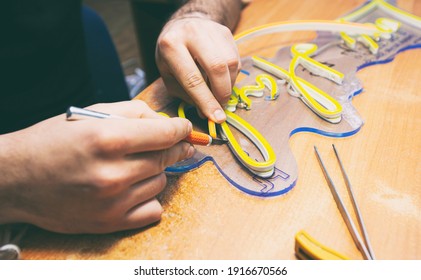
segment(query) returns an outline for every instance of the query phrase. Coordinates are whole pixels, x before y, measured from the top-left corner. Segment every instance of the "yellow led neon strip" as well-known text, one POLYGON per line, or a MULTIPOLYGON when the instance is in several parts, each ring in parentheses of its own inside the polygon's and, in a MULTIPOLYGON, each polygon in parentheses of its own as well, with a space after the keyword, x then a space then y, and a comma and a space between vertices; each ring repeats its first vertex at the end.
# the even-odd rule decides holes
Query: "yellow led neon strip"
MULTIPOLYGON (((375 25, 379 32, 378 34, 370 35, 367 34, 358 36, 357 40, 364 44, 375 55, 378 51, 379 45, 375 42, 380 37, 384 39, 390 39, 392 33, 397 31, 401 25, 401 21, 419 28, 421 28, 421 18, 404 11, 390 4, 383 0, 374 0, 361 8, 339 19, 340 22, 349 21, 355 21, 363 17, 374 10, 379 9, 399 20, 395 20, 386 18, 379 18, 375 21, 375 25)), ((341 36, 347 46, 354 50, 355 47, 355 39, 344 32, 341 32, 341 36)))
POLYGON ((178 116, 181 118, 186 118, 185 111, 186 104, 183 102, 182 101, 179 105, 178 110, 178 116))
MULTIPOLYGON (((341 119, 342 106, 338 102, 323 91, 301 78, 295 75, 295 68, 300 64, 313 73, 329 79, 341 85, 343 78, 343 74, 314 60, 310 57, 317 49, 316 44, 299 44, 294 46, 291 50, 293 57, 288 71, 265 60, 253 56, 253 61, 256 66, 282 79, 286 80, 289 84, 289 93, 300 97, 306 105, 321 117, 326 120, 333 123, 338 123, 341 119)), ((373 24, 367 24, 353 23, 342 21, 335 21, 319 20, 317 21, 293 21, 269 24, 254 28, 241 33, 234 37, 238 44, 246 40, 254 37, 277 32, 305 30, 345 32, 347 34, 358 34, 375 36, 382 32, 373 24)), ((240 95, 243 100, 250 100, 240 95)), ((246 107, 251 105, 246 102, 246 107)))
POLYGON ((228 102, 226 106, 226 110, 230 111, 231 112, 235 112, 239 103, 239 96, 240 90, 238 87, 234 86, 232 90, 232 93, 228 102))
MULTIPOLYGON (((357 35, 357 39, 356 39, 349 35, 344 32, 341 32, 340 35, 346 45, 351 49, 355 49, 357 40, 369 49, 372 54, 377 54, 379 47, 376 41, 378 41, 380 37, 384 39, 391 39, 391 34, 397 31, 402 24, 398 21, 394 20, 385 18, 378 18, 375 22, 375 27, 381 32, 374 35, 373 38, 368 35, 364 34, 360 35, 357 35)), ((343 18, 338 20, 341 22, 345 22, 343 18)))
POLYGON ((227 121, 221 124, 221 134, 228 139, 228 143, 232 151, 237 158, 245 166, 253 173, 261 177, 266 178, 272 176, 276 161, 276 155, 270 144, 267 141, 255 128, 237 115, 227 110, 225 110, 227 117, 227 121), (257 161, 249 156, 242 148, 235 138, 228 125, 228 124, 232 125, 250 139, 259 150, 265 161, 257 161))
POLYGON ((248 110, 252 109, 251 108, 252 102, 248 96, 262 97, 264 94, 264 90, 266 86, 270 91, 270 95, 269 100, 275 100, 278 95, 278 86, 275 80, 272 76, 265 74, 260 74, 256 76, 256 81, 257 85, 250 85, 244 86, 240 89, 239 94, 240 99, 239 103, 241 107, 243 107, 248 110))
POLYGON ((212 120, 208 120, 208 125, 209 135, 213 138, 217 138, 217 133, 216 126, 215 122, 211 121, 212 120))
MULTIPOLYGON (((345 44, 351 49, 355 50, 357 40, 360 42, 369 49, 371 53, 376 54, 378 51, 379 47, 375 40, 374 40, 369 36, 365 34, 359 35, 357 35, 357 39, 356 39, 349 35, 345 32, 340 32, 340 35, 345 44)), ((380 35, 379 36, 380 32, 372 36, 377 40, 380 35)), ((384 29, 382 29, 383 34, 384 33, 388 33, 388 30, 384 29)), ((345 22, 345 20, 343 19, 339 19, 339 22, 345 22)), ((383 37, 390 37, 390 35, 383 35, 383 37)), ((378 29, 379 25, 378 27, 376 23, 376 26, 378 29)))
POLYGON ((290 66, 294 67, 294 68, 300 64, 308 70, 314 74, 324 77, 338 84, 342 83, 344 76, 344 74, 315 60, 310 57, 317 51, 317 45, 309 43, 303 43, 301 44, 296 44, 291 47, 291 54, 295 63, 290 62, 290 66))
MULTIPOLYGON (((367 23, 363 24, 359 23, 349 22, 367 14, 377 7, 410 24, 421 27, 421 22, 420 18, 403 11, 389 4, 382 0, 374 0, 353 13, 338 20, 331 21, 327 20, 307 21, 309 20, 283 22, 268 24, 247 30, 235 36, 234 38, 238 44, 254 37, 277 32, 308 30, 340 32, 342 38, 349 48, 355 48, 356 40, 351 36, 356 36, 358 41, 367 47, 373 54, 377 54, 379 46, 376 41, 379 37, 386 38, 390 38, 391 34, 399 28, 400 24, 398 21, 389 19, 381 18, 377 20, 375 24, 367 23)), ((303 53, 295 56, 292 61, 288 72, 276 71, 282 74, 288 74, 283 78, 289 81, 290 93, 297 95, 301 94, 301 98, 305 103, 308 106, 321 117, 333 123, 339 122, 341 108, 338 102, 319 89, 295 75, 293 69, 299 64, 307 68, 311 71, 322 69, 321 73, 332 74, 335 70, 321 64, 309 58, 310 53, 303 53)), ((330 77, 323 76, 339 83, 342 81, 333 78, 341 76, 335 74, 330 77)), ((265 61, 260 61, 262 65, 265 61)))
POLYGON ((308 57, 317 50, 317 45, 313 44, 299 44, 292 46, 291 51, 293 58, 289 66, 289 81, 290 85, 296 92, 300 93, 300 97, 304 103, 320 116, 326 120, 333 123, 338 123, 341 119, 342 107, 340 103, 326 93, 305 80, 296 76, 295 71, 296 67, 300 64, 306 68, 311 72, 326 78, 335 82, 341 84, 344 76, 343 74, 308 57))
MULTIPOLYGON (((244 120, 233 113, 241 100, 250 110, 251 104, 251 100, 246 96, 250 94, 250 88, 239 89, 234 86, 232 94, 225 111, 227 115, 227 121, 221 124, 221 131, 224 137, 228 139, 230 148, 238 159, 252 172, 261 177, 270 177, 273 173, 276 160, 276 155, 267 140, 254 128, 244 120), (250 157, 243 150, 233 135, 228 125, 231 124, 249 138, 256 146, 264 157, 264 162, 258 162, 250 157)), ((332 122, 340 122, 341 105, 335 100, 313 85, 301 78, 295 75, 295 67, 299 64, 337 83, 341 83, 343 78, 343 74, 320 63, 314 60, 309 57, 314 49, 304 51, 298 47, 293 49, 295 60, 291 64, 289 72, 279 67, 275 72, 279 72, 279 77, 290 82, 291 90, 300 93, 305 103, 313 110, 324 118, 332 122)), ((238 44, 253 37, 277 32, 305 30, 346 32, 350 34, 364 34, 372 36, 380 32, 373 24, 365 24, 331 21, 293 21, 270 24, 251 29, 239 34, 234 37, 238 44)), ((275 99, 277 94, 273 89, 277 83, 269 82, 271 93, 271 99, 275 99)))
POLYGON ((297 46, 293 47, 295 55, 290 64, 289 71, 287 71, 281 67, 256 56, 252 56, 253 64, 257 67, 268 72, 277 77, 286 80, 289 84, 290 87, 288 91, 289 93, 302 99, 305 104, 322 118, 333 123, 338 123, 341 119, 342 106, 338 101, 327 94, 323 91, 307 81, 295 75, 295 68, 299 63, 299 59, 308 63, 301 64, 305 67, 311 68, 311 71, 336 82, 341 83, 343 78, 343 74, 324 65, 309 59, 307 55, 316 50, 313 44, 306 44, 308 48, 308 51, 299 51, 297 46), (311 63, 312 67, 308 67, 311 63))
POLYGON ((263 35, 281 32, 294 31, 324 31, 341 32, 345 32, 349 34, 364 34, 374 36, 380 32, 374 24, 366 24, 346 22, 341 22, 333 20, 298 20, 296 21, 289 21, 273 23, 264 25, 247 30, 238 34, 234 36, 235 41, 239 44, 251 38, 263 35))
MULTIPOLYGON (((214 122, 209 120, 208 121, 208 125, 209 135, 213 138, 217 138, 216 126, 214 122)), ((182 118, 186 118, 185 111, 186 103, 182 102, 179 104, 178 111, 178 116, 182 118)))
MULTIPOLYGON (((270 177, 273 173, 276 160, 276 154, 265 138, 250 124, 235 114, 227 110, 225 110, 227 117, 227 121, 221 124, 221 133, 228 141, 229 147, 241 163, 253 173, 264 178, 270 177), (258 161, 250 157, 242 148, 234 136, 228 124, 232 125, 247 137, 258 148, 264 159, 264 161, 258 161)), ((185 103, 181 102, 178 108, 178 116, 186 119, 185 110, 185 103)))
MULTIPOLYGON (((402 22, 421 28, 421 18, 417 16, 402 10, 390 4, 383 0, 372 0, 371 2, 359 9, 341 18, 342 19, 348 21, 354 21, 364 16, 369 13, 373 10, 377 8, 387 13, 388 13, 402 22)), ((389 33, 382 30, 377 27, 380 33, 389 33)), ((371 36, 373 34, 366 34, 371 36)))

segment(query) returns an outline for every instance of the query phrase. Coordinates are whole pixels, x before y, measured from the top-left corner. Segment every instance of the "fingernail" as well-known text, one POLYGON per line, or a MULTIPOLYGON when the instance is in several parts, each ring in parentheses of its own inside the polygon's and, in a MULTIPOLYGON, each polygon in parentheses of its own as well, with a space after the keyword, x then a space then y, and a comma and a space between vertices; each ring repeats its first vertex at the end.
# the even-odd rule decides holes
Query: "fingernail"
POLYGON ((215 120, 219 123, 222 122, 226 120, 226 116, 224 112, 220 109, 218 109, 214 112, 214 116, 215 120))

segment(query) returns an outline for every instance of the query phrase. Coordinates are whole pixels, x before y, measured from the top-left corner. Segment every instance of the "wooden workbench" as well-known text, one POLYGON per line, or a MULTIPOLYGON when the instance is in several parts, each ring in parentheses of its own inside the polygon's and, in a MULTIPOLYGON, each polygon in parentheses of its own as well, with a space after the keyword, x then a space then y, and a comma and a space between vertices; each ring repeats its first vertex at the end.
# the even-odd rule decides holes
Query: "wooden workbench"
MULTIPOLYGON (((299 175, 297 183, 293 190, 282 196, 271 198, 259 198, 242 193, 228 183, 211 163, 178 177, 170 177, 168 186, 160 198, 165 210, 161 222, 146 229, 103 235, 63 235, 32 228, 22 243, 24 259, 294 259, 294 235, 303 228, 321 242, 354 259, 362 259, 361 255, 356 248, 336 206, 314 153, 313 146, 317 145, 333 178, 342 194, 346 199, 345 185, 331 147, 332 142, 340 152, 362 212, 374 251, 378 259, 421 259, 421 109, 420 76, 421 48, 401 53, 390 63, 366 68, 357 74, 364 84, 364 92, 352 100, 354 105, 366 123, 357 134, 348 138, 334 139, 308 133, 295 134, 289 142, 298 164, 299 175)), ((265 23, 297 19, 336 19, 361 4, 366 0, 342 1, 320 0, 292 1, 274 0, 255 0, 244 11, 236 32, 265 23)), ((166 91, 159 79, 138 97, 145 100, 156 110, 166 101, 160 97, 166 91)), ((398 1, 398 6, 421 17, 421 2, 414 0, 398 1)), ((264 47, 255 44, 241 47, 241 54, 247 54, 264 47)), ((279 39, 284 44, 297 39, 285 34, 279 39)), ((299 40, 309 41, 314 34, 300 34, 299 40)), ((347 199, 346 206, 351 207, 347 199)))

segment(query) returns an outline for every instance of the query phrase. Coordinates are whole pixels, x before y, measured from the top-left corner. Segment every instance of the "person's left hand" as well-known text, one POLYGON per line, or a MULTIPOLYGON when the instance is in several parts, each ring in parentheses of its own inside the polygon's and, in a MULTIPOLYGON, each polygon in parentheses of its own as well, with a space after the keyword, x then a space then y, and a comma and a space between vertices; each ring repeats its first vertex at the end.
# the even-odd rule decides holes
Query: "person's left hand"
POLYGON ((240 68, 240 60, 239 53, 231 32, 228 28, 203 16, 179 18, 169 21, 163 29, 157 41, 156 60, 158 68, 170 95, 178 97, 191 104, 196 105, 201 113, 210 120, 220 123, 227 119, 222 107, 228 102, 234 84, 240 68))

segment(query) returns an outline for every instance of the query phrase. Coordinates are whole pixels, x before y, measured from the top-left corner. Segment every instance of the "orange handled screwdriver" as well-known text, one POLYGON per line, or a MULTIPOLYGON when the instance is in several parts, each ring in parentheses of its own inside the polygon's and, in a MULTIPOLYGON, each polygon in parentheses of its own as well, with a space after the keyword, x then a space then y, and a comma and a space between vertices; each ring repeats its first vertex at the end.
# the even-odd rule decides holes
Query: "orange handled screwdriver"
MULTIPOLYGON (((86 109, 81 108, 72 106, 67 109, 66 115, 66 120, 75 120, 74 115, 77 115, 89 117, 105 119, 107 118, 120 119, 124 119, 124 117, 118 116, 86 109)), ((229 141, 222 139, 218 138, 214 138, 207 134, 200 132, 196 131, 192 131, 190 135, 183 140, 192 144, 197 145, 208 146, 214 144, 221 145, 226 143, 229 141)))
POLYGON ((192 131, 190 135, 185 138, 184 140, 192 144, 196 145, 209 146, 213 144, 220 145, 227 143, 229 141, 222 139, 218 138, 214 138, 207 134, 200 132, 196 131, 192 131))

